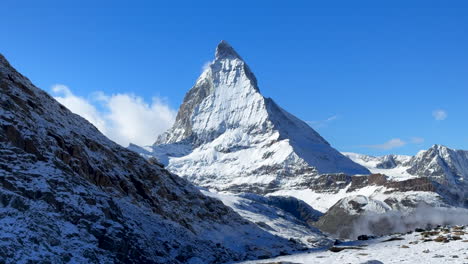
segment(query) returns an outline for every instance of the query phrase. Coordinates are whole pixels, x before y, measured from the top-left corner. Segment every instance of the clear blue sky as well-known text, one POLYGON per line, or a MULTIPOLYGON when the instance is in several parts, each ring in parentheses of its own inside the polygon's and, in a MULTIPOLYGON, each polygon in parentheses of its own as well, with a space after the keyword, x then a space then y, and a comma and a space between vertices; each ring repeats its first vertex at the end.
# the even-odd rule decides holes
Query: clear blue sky
POLYGON ((388 153, 413 154, 436 143, 468 150, 468 1, 320 1, 240 1, 39 1, 2 1, 0 20, 0 50, 13 65, 40 87, 49 91, 54 83, 66 84, 76 95, 86 97, 97 90, 107 93, 134 93, 149 102, 153 96, 165 97, 172 108, 176 109, 200 73, 203 64, 212 59, 215 47, 220 40, 225 39, 242 55, 257 76, 262 93, 278 102, 281 106, 302 119, 308 121, 337 149, 378 155, 388 153), (445 120, 435 120, 434 110, 443 110, 446 114, 445 120), (382 145, 392 139, 398 139, 391 144, 382 145))

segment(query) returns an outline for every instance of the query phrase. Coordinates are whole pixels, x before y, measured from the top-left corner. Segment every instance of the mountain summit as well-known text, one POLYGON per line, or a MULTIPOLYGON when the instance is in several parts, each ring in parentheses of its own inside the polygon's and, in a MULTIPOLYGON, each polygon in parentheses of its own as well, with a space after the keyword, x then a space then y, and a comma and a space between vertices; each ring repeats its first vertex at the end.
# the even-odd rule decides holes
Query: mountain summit
POLYGON ((370 172, 362 166, 355 163, 331 147, 329 143, 308 125, 280 107, 271 99, 262 96, 258 87, 256 78, 246 63, 225 40, 217 46, 215 59, 204 71, 186 95, 177 115, 176 121, 172 128, 158 138, 149 152, 141 151, 145 154, 154 156, 167 165, 168 169, 186 178, 199 185, 220 190, 242 191, 246 190, 263 192, 277 189, 281 186, 299 184, 308 178, 325 173, 366 174, 370 172))
POLYGON ((241 59, 241 58, 237 53, 232 47, 232 46, 228 44, 225 40, 222 40, 218 45, 216 50, 216 54, 215 55, 216 59, 221 59, 230 57, 231 58, 236 58, 241 59))

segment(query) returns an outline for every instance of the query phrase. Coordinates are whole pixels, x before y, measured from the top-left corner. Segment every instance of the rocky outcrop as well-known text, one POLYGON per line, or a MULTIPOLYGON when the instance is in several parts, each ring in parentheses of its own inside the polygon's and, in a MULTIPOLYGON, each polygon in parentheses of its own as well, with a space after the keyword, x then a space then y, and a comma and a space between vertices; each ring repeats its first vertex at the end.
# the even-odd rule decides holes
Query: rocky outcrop
POLYGON ((279 196, 262 196, 254 194, 239 194, 239 196, 260 203, 269 205, 280 209, 291 214, 292 215, 305 223, 316 222, 322 215, 322 213, 314 209, 309 205, 303 201, 293 197, 279 196))
MULTIPOLYGON (((364 217, 382 214, 391 210, 391 207, 380 201, 374 200, 365 196, 359 195, 357 196, 351 196, 340 200, 333 206, 316 222, 312 224, 323 231, 334 235, 339 238, 356 239, 358 235, 362 232, 362 228, 358 226, 364 217)), ((384 227, 389 224, 387 221, 376 221, 371 224, 366 223, 369 230, 366 234, 385 234, 388 230, 384 227)))
POLYGON ((436 187, 437 183, 432 180, 428 178, 414 178, 406 180, 399 181, 389 180, 388 177, 382 174, 372 174, 368 176, 351 176, 351 184, 347 191, 348 192, 352 192, 367 186, 380 186, 388 188, 387 193, 396 192, 394 191, 401 192, 419 191, 428 192, 436 192, 437 188, 436 187))

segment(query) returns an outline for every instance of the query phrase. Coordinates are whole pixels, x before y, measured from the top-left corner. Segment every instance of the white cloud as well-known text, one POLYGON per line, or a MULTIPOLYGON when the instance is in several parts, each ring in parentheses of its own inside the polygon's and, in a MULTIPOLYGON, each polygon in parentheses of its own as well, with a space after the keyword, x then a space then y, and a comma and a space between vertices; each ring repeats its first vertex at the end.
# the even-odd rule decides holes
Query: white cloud
POLYGON ((435 120, 440 121, 445 120, 447 117, 448 116, 447 111, 446 111, 442 109, 436 109, 438 110, 434 110, 432 114, 435 120))
POLYGON ((106 126, 106 122, 102 116, 92 104, 87 100, 81 97, 75 96, 70 90, 67 86, 59 84, 52 86, 53 93, 57 95, 62 95, 54 98, 69 109, 74 113, 78 114, 86 119, 97 127, 101 132, 105 134, 107 133, 106 126))
POLYGON ((128 146, 129 143, 134 143, 138 145, 148 145, 153 143, 158 135, 167 130, 174 123, 176 112, 167 105, 164 101, 157 97, 153 97, 151 103, 146 103, 142 98, 132 94, 119 94, 107 95, 101 92, 94 93, 87 99, 74 95, 68 87, 64 85, 55 85, 51 88, 55 95, 55 99, 67 107, 73 112, 80 115, 92 123, 104 134, 111 139, 123 146, 128 146))
POLYGON ((399 138, 394 138, 382 144, 370 145, 364 146, 366 147, 378 149, 384 150, 388 150, 396 148, 401 147, 407 144, 407 143, 399 138))
POLYGON ((370 148, 384 150, 389 150, 397 148, 402 147, 409 144, 420 144, 424 143, 425 139, 421 137, 412 137, 407 140, 403 140, 399 138, 394 138, 385 142, 381 144, 369 145, 361 145, 360 147, 370 148))
POLYGON ((202 67, 202 72, 203 72, 209 68, 212 63, 212 61, 208 61, 204 63, 202 67))

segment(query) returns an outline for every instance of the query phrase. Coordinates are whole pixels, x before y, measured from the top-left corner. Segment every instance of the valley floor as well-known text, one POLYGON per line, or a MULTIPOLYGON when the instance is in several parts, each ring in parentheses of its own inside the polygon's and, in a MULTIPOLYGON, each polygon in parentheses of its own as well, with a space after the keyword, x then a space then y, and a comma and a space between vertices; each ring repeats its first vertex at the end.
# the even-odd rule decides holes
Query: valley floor
POLYGON ((455 227, 448 229, 440 229, 422 232, 414 232, 410 234, 387 236, 375 239, 364 241, 357 241, 342 243, 328 250, 324 249, 320 250, 314 250, 303 253, 263 260, 244 262, 242 264, 263 263, 344 263, 365 263, 369 264, 390 263, 468 263, 468 232, 467 228, 464 229, 455 227))

